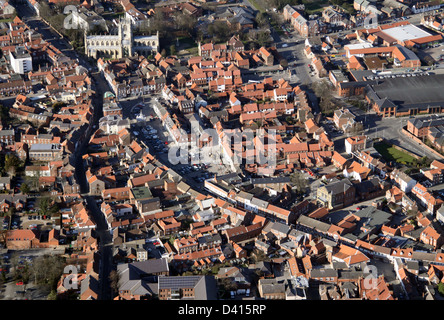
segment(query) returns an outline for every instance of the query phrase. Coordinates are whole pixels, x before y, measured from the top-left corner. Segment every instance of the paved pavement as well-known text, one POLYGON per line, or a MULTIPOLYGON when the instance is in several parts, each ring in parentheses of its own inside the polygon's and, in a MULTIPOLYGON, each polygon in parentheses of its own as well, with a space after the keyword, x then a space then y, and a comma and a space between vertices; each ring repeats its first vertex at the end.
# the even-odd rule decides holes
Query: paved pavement
MULTIPOLYGON (((390 142, 403 148, 419 156, 426 156, 432 159, 437 159, 436 155, 412 140, 402 133, 402 127, 406 126, 409 118, 405 117, 393 118, 382 118, 371 114, 366 116, 364 121, 366 134, 371 138, 383 138, 390 142)), ((414 118, 419 118, 424 116, 417 116, 414 118)))
MULTIPOLYGON (((176 159, 171 159, 170 148, 175 147, 175 144, 170 137, 168 132, 164 128, 162 123, 158 118, 144 122, 137 122, 134 126, 133 132, 138 131, 138 139, 147 145, 151 153, 155 155, 159 161, 178 173, 190 186, 203 192, 203 181, 198 181, 199 178, 209 178, 216 174, 221 174, 231 172, 229 168, 219 163, 204 163, 208 167, 194 168, 189 158, 184 164, 183 161, 177 164, 176 159), (157 131, 156 136, 143 134, 142 129, 147 127, 149 126, 157 131), (154 147, 159 146, 168 150, 166 152, 162 150, 157 151, 154 147)), ((128 100, 123 103, 124 114, 128 113, 130 118, 135 116, 133 112, 127 110, 133 110, 135 106, 143 103, 143 107, 141 110, 144 115, 156 115, 152 107, 153 99, 155 97, 142 97, 132 100, 128 100)))

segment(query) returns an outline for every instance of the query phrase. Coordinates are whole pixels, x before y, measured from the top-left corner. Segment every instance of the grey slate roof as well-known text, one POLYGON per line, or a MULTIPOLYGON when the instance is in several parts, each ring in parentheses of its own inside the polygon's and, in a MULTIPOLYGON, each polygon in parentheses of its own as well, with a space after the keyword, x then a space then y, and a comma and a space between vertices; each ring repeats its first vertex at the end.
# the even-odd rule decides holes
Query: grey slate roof
POLYGON ((290 227, 287 225, 283 223, 278 222, 274 222, 271 227, 271 231, 275 230, 275 231, 286 234, 287 236, 290 231, 290 227))
POLYGON ((375 208, 371 206, 364 208, 354 213, 354 215, 358 216, 360 219, 360 223, 365 224, 367 228, 378 227, 379 227, 386 223, 390 221, 392 217, 392 215, 384 211, 375 208))
POLYGON ((268 202, 255 197, 253 197, 251 201, 251 204, 256 206, 260 208, 264 208, 264 209, 268 207, 269 203, 268 202))
POLYGON ((311 277, 314 278, 319 278, 324 277, 322 278, 329 277, 338 277, 338 273, 337 270, 328 268, 328 269, 323 268, 321 269, 315 269, 311 270, 311 277))
POLYGON ((164 289, 175 289, 177 290, 183 288, 194 288, 195 294, 195 300, 217 300, 217 288, 215 278, 212 276, 161 276, 158 280, 158 286, 159 290, 164 289))
POLYGON ((338 194, 342 193, 352 187, 353 187, 353 184, 347 179, 342 179, 342 180, 335 182, 329 184, 325 186, 325 187, 329 193, 334 194, 338 194))
POLYGON ((281 293, 285 292, 285 283, 278 283, 276 279, 261 279, 260 282, 261 287, 262 285, 262 290, 263 294, 268 294, 281 293))
POLYGON ((317 220, 306 216, 301 215, 298 219, 297 222, 302 225, 307 227, 312 228, 319 231, 326 232, 328 231, 331 225, 317 220))
POLYGON ((290 181, 290 177, 271 177, 269 178, 254 178, 250 179, 250 180, 253 185, 256 184, 268 184, 285 183, 289 183, 290 181))

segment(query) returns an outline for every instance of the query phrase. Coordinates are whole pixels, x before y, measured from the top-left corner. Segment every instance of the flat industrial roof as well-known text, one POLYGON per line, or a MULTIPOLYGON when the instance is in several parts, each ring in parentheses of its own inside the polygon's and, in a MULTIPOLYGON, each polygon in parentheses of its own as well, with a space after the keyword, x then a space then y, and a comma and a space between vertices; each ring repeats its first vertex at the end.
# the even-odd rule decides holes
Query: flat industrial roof
POLYGON ((410 24, 406 25, 405 25, 387 29, 380 31, 383 33, 397 40, 398 41, 404 41, 416 39, 430 36, 431 34, 414 25, 410 24))
POLYGON ((429 103, 444 102, 444 74, 438 75, 428 75, 423 76, 390 78, 378 80, 376 84, 371 85, 371 86, 379 97, 381 99, 387 98, 397 105, 425 104, 429 103))
POLYGON ((374 46, 369 42, 360 42, 362 43, 349 44, 344 46, 345 50, 346 49, 352 50, 357 49, 371 48, 374 46))

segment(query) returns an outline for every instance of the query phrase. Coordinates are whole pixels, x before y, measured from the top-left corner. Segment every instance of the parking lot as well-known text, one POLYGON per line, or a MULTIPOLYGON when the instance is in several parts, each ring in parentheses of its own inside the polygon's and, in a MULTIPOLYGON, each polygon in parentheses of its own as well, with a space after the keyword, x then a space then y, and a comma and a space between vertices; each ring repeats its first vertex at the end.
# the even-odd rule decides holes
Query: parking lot
POLYGON ((1 269, 6 275, 6 282, 0 288, 0 300, 46 300, 49 293, 49 291, 44 290, 34 284, 31 277, 28 283, 24 283, 20 280, 12 280, 12 272, 14 272, 13 262, 17 264, 17 268, 24 268, 25 265, 32 266, 34 259, 47 254, 60 254, 60 250, 48 249, 33 249, 16 251, 3 249, 1 255, 1 269))
MULTIPOLYGON (((423 49, 423 53, 430 55, 431 57, 437 61, 441 60, 442 56, 444 59, 444 46, 443 44, 439 44, 429 48, 423 49)), ((419 52, 419 57, 421 54, 421 52, 419 52)))
POLYGON ((29 215, 21 217, 21 225, 22 229, 41 230, 51 230, 53 227, 53 222, 49 216, 32 215, 29 215))
POLYGON ((198 150, 194 153, 190 150, 186 158, 178 159, 172 159, 172 152, 170 152, 170 148, 175 145, 168 133, 163 126, 162 122, 156 115, 151 106, 151 99, 138 99, 131 104, 127 103, 126 108, 130 110, 125 112, 132 119, 136 119, 141 112, 145 117, 144 119, 139 118, 132 126, 131 130, 133 134, 149 148, 150 153, 156 156, 160 161, 183 177, 186 182, 199 190, 203 190, 203 181, 212 177, 216 174, 224 174, 232 171, 221 162, 213 161, 206 163, 201 163, 204 158, 204 151, 198 150))
POLYGON ((53 222, 50 216, 44 216, 36 214, 31 214, 22 216, 14 215, 12 216, 12 220, 10 226, 9 225, 9 216, 3 218, 1 228, 4 230, 8 230, 9 227, 12 230, 17 229, 46 230, 50 230, 53 226, 53 222))

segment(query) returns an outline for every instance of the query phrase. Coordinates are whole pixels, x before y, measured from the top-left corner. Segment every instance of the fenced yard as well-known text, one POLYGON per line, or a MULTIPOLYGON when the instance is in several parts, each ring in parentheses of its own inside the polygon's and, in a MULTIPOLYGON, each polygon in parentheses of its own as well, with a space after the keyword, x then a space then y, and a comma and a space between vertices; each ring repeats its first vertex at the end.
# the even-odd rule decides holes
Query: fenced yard
POLYGON ((387 143, 383 142, 378 142, 380 143, 375 144, 374 147, 382 156, 385 160, 389 162, 393 161, 399 163, 409 165, 415 165, 417 159, 407 153, 402 151, 387 143))

